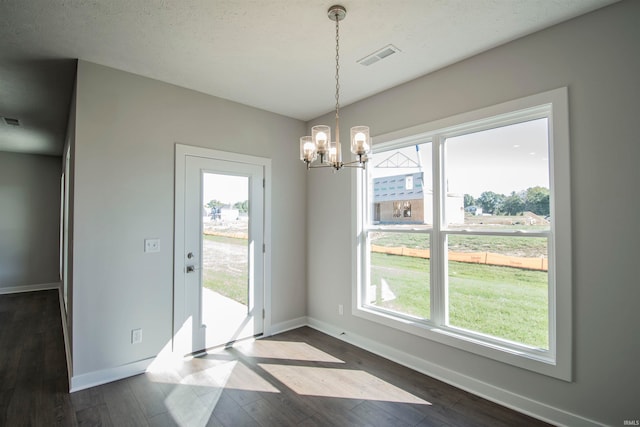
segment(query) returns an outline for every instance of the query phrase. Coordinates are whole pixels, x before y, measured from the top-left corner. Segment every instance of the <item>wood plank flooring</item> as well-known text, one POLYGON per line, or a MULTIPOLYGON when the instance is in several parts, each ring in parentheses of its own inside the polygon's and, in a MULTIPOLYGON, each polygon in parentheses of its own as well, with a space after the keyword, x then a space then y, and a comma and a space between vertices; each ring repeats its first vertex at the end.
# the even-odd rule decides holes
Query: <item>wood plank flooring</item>
POLYGON ((228 349, 223 349, 194 359, 154 365, 147 373, 71 394, 67 393, 67 377, 57 291, 42 291, 22 294, 0 295, 0 426, 342 426, 542 426, 547 424, 487 401, 306 327, 228 349))

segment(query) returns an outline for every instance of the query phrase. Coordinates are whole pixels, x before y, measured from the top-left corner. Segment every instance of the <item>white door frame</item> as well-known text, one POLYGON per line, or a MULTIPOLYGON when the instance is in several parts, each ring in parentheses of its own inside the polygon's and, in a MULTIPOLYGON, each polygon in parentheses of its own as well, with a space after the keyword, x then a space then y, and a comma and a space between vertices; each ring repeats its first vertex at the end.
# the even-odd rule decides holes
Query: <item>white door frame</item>
POLYGON ((185 194, 186 172, 186 157, 190 156, 258 165, 264 167, 264 243, 265 247, 264 256, 264 276, 263 280, 264 294, 264 329, 263 336, 271 335, 271 172, 271 159, 192 146, 176 143, 175 148, 174 216, 174 271, 172 352, 183 355, 191 352, 190 342, 191 330, 183 330, 185 319, 185 282, 184 278, 185 268, 184 258, 185 246, 185 194))

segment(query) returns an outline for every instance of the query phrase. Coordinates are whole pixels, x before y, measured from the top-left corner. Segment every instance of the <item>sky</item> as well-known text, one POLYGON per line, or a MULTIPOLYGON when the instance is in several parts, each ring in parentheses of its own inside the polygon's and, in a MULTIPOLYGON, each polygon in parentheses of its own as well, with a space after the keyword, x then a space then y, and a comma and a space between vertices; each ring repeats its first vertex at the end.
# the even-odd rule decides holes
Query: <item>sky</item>
MULTIPOLYGON (((549 161, 547 137, 547 119, 539 119, 526 122, 450 138, 445 141, 445 170, 447 175, 449 192, 461 194, 470 194, 477 199, 483 191, 492 191, 499 194, 509 195, 513 191, 517 192, 531 187, 540 186, 549 188, 549 161)), ((375 177, 418 172, 417 168, 388 169, 377 167, 386 159, 399 151, 417 163, 420 155, 425 175, 425 188, 432 189, 431 167, 432 145, 428 144, 420 144, 418 153, 415 146, 374 154, 371 169, 375 177)))
POLYGON ((248 187, 249 181, 248 177, 236 176, 209 173, 205 173, 203 177, 204 186, 203 187, 203 206, 212 200, 218 200, 226 204, 232 204, 248 200, 248 187))

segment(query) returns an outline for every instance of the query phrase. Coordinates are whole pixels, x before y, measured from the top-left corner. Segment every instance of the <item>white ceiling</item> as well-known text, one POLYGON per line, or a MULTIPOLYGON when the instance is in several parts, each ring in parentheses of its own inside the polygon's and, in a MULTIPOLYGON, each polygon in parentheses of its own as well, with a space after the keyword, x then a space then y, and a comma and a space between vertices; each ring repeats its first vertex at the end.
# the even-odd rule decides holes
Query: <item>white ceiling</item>
MULTIPOLYGON (((334 105, 335 27, 325 14, 334 1, 311 0, 2 0, 0 8, 0 116, 20 119, 23 126, 13 129, 0 120, 0 150, 60 155, 74 76, 74 59, 78 58, 138 74, 306 121, 332 110, 334 105)), ((340 24, 341 105, 346 105, 504 43, 612 3, 618 0, 344 0, 339 3, 347 8, 347 17, 340 24), (355 62, 389 43, 402 51, 368 67, 355 62)))

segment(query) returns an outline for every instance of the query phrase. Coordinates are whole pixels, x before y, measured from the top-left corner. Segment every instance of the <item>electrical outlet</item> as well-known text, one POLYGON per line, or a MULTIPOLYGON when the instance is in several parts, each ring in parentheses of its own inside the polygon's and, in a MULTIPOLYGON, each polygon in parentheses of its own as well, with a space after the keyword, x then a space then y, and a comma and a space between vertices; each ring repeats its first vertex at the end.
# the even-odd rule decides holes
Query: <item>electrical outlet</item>
POLYGON ((144 250, 145 253, 160 252, 160 239, 145 239, 144 242, 145 245, 144 250))
POLYGON ((135 329, 131 331, 131 343, 133 344, 137 344, 142 343, 142 329, 135 329))
POLYGON ((340 304, 338 306, 338 313, 339 315, 343 315, 343 306, 344 305, 340 304))

